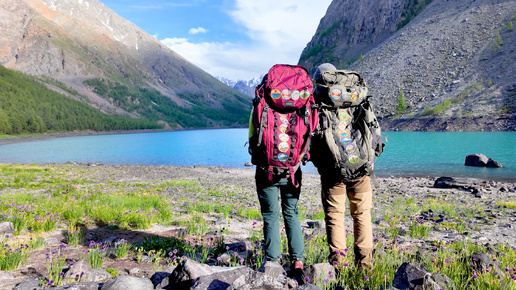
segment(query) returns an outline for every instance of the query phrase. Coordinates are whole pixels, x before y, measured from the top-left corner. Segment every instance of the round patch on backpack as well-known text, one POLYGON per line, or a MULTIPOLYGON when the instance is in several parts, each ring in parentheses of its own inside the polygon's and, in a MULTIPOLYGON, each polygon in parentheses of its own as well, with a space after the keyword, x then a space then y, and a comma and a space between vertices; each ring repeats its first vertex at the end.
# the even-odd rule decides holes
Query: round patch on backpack
POLYGON ((284 153, 280 153, 279 155, 278 153, 278 159, 280 162, 284 162, 287 161, 288 157, 288 155, 284 153))
POLYGON ((282 133, 279 135, 279 139, 283 142, 287 142, 290 138, 289 135, 285 134, 286 133, 282 133))
POLYGON ((347 138, 345 137, 349 138, 350 136, 350 132, 347 130, 339 130, 338 133, 341 138, 347 138))
POLYGON ((287 100, 289 100, 291 97, 291 90, 289 89, 284 89, 282 92, 282 99, 287 100))
POLYGON ((351 98, 351 94, 348 92, 344 92, 342 95, 342 99, 345 100, 349 100, 351 98))
POLYGON ((356 152, 356 148, 355 145, 351 144, 350 144, 348 145, 347 145, 345 149, 346 149, 346 152, 350 154, 354 154, 356 152))
POLYGON ((359 160, 359 157, 356 155, 351 155, 348 157, 348 161, 352 164, 356 164, 359 160))
POLYGON ((350 144, 353 140, 349 137, 343 137, 342 139, 341 137, 341 142, 344 144, 350 144))
POLYGON ((291 95, 291 98, 293 101, 297 101, 299 99, 300 95, 299 91, 298 90, 294 90, 291 95))
POLYGON ((349 123, 345 120, 341 120, 338 125, 338 128, 341 130, 345 130, 348 124, 349 123))
POLYGON ((271 95, 272 99, 279 99, 281 97, 281 93, 279 89, 272 89, 271 91, 271 95))
POLYGON ((340 120, 345 120, 349 118, 349 114, 348 114, 346 109, 339 109, 339 111, 338 115, 340 120))
POLYGON ((279 142, 278 149, 279 151, 284 153, 288 151, 290 146, 287 142, 281 142, 280 144, 279 142))
POLYGON ((340 98, 342 93, 340 89, 333 89, 331 92, 331 98, 336 100, 340 98))
POLYGON ((310 92, 307 90, 303 90, 302 92, 301 90, 300 97, 300 98, 304 100, 305 99, 309 98, 310 96, 310 92))
POLYGON ((352 93, 351 96, 351 100, 354 101, 358 100, 358 91, 357 93, 356 91, 352 93))
POLYGON ((366 98, 366 93, 365 91, 361 91, 359 96, 359 100, 362 101, 366 98))
POLYGON ((280 116, 280 121, 284 124, 288 124, 289 122, 287 118, 288 117, 282 116, 280 116))
POLYGON ((288 130, 288 124, 284 123, 282 123, 279 127, 279 131, 282 133, 286 133, 288 130))

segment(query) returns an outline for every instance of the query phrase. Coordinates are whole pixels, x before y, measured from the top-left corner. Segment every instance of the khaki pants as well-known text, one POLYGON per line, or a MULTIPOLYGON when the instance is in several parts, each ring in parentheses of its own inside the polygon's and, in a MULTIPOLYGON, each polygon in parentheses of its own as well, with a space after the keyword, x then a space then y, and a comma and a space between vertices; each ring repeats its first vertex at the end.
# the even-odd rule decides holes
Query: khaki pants
POLYGON ((340 263, 344 260, 341 253, 346 253, 346 230, 344 225, 346 198, 349 198, 351 215, 353 219, 354 231, 354 242, 355 264, 361 267, 372 268, 372 262, 373 240, 371 215, 372 201, 372 190, 369 176, 365 176, 359 179, 353 180, 343 180, 337 181, 332 177, 321 175, 322 190, 321 194, 323 207, 325 214, 326 229, 330 253, 330 263, 340 263))

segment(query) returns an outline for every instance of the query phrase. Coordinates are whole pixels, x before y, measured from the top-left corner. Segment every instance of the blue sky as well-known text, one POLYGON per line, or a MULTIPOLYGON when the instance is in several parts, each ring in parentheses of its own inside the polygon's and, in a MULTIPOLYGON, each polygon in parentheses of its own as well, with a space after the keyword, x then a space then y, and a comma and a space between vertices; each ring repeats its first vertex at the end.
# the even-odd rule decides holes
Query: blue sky
POLYGON ((303 49, 313 36, 321 19, 325 14, 331 0, 212 0, 167 0, 100 0, 106 6, 152 35, 176 52, 214 76, 219 76, 234 80, 248 80, 265 73, 274 63, 283 63, 296 64, 303 49))

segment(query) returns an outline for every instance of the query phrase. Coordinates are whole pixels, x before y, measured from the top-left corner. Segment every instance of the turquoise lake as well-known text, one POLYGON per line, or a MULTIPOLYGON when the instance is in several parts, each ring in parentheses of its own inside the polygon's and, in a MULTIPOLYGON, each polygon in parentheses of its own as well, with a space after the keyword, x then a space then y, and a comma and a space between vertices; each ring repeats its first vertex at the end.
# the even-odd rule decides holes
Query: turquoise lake
MULTIPOLYGON (((40 141, 0 145, 0 163, 64 163, 68 162, 114 164, 169 165, 186 166, 199 165, 244 168, 246 162, 250 161, 246 145, 248 129, 213 129, 167 132, 84 136, 53 138, 40 141)), ((516 132, 383 132, 384 136, 387 140, 385 151, 375 164, 376 176, 421 176, 438 177, 442 176, 463 177, 474 177, 489 180, 507 180, 516 181, 516 132), (499 168, 468 167, 464 165, 466 155, 480 153, 501 163, 505 167, 499 168)), ((316 173, 316 169, 310 163, 303 167, 303 172, 316 173)))

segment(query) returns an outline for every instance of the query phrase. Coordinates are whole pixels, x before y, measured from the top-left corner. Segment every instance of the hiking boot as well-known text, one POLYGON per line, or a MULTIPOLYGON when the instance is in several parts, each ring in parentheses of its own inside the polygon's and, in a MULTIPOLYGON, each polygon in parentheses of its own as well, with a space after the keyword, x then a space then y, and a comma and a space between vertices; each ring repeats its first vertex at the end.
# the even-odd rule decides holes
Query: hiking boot
POLYGON ((297 261, 294 261, 293 266, 293 270, 296 272, 303 272, 303 261, 299 260, 295 260, 297 261))
POLYGON ((372 253, 373 249, 360 249, 356 247, 354 248, 355 258, 355 265, 359 268, 366 270, 373 270, 373 268, 372 253))

